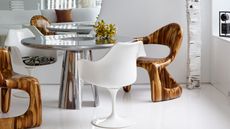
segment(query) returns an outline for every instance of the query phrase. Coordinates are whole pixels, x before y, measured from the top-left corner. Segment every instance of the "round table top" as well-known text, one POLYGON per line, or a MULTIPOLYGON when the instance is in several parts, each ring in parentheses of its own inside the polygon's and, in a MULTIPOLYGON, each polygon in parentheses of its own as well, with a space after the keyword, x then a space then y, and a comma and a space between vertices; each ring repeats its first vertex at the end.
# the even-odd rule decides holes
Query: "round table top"
POLYGON ((132 38, 127 37, 117 36, 112 40, 102 40, 98 41, 94 36, 90 35, 73 35, 68 34, 70 35, 58 35, 46 36, 36 37, 26 38, 21 41, 22 44, 26 46, 34 48, 47 49, 67 50, 70 51, 79 51, 93 49, 98 49, 109 48, 113 46, 115 42, 125 42, 132 41, 132 38))

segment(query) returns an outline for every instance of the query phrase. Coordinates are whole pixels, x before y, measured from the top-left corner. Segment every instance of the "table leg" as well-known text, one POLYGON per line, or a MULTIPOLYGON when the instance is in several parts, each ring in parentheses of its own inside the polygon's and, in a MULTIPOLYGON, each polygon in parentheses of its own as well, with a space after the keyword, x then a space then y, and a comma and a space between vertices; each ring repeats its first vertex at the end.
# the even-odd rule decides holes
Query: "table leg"
POLYGON ((77 58, 79 54, 81 57, 81 52, 77 52, 77 53, 69 51, 66 51, 63 61, 62 68, 61 84, 59 94, 59 108, 70 109, 81 109, 82 102, 81 97, 81 82, 79 78, 78 72, 76 68, 76 56, 77 54, 77 58), (75 78, 76 76, 76 80, 75 78))
POLYGON ((99 101, 98 90, 96 86, 95 85, 91 85, 92 90, 93 94, 94 102, 94 107, 97 107, 99 105, 99 101))
MULTIPOLYGON (((81 88, 84 84, 84 83, 80 78, 78 73, 79 73, 78 69, 77 68, 77 60, 82 59, 87 59, 88 55, 87 56, 87 51, 80 51, 76 52, 66 51, 65 55, 63 59, 62 69, 61 84, 59 94, 59 108, 68 109, 81 109, 82 105, 82 97, 81 88)), ((92 88, 94 100, 94 105, 95 107, 98 106, 99 102, 97 87, 92 85, 92 88)))

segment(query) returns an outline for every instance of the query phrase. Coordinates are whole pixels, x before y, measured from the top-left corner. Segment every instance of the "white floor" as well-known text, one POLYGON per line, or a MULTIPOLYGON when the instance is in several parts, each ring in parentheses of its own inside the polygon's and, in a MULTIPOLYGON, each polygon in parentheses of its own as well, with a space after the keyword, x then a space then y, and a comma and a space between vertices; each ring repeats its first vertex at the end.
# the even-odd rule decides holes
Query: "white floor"
MULTIPOLYGON (((136 123, 127 129, 230 129, 230 97, 226 97, 212 86, 203 84, 201 88, 192 90, 183 89, 183 93, 180 98, 168 101, 153 103, 150 100, 150 94, 149 87, 145 85, 133 86, 131 93, 125 93, 121 90, 119 91, 117 100, 118 106, 118 111, 120 115, 136 123)), ((96 127, 93 127, 90 123, 91 120, 97 117, 107 116, 111 110, 111 103, 109 93, 103 89, 99 89, 100 101, 100 105, 97 107, 92 107, 90 102, 92 99, 91 93, 88 87, 85 88, 83 97, 85 101, 81 110, 70 110, 60 109, 57 107, 58 103, 58 94, 59 86, 41 86, 43 106, 43 121, 42 126, 35 129, 100 129, 96 127)), ((8 115, 14 116, 23 113, 26 109, 27 99, 24 99, 12 97, 13 100, 10 113, 8 115)), ((6 117, 7 115, 1 113, 0 117, 6 117)))

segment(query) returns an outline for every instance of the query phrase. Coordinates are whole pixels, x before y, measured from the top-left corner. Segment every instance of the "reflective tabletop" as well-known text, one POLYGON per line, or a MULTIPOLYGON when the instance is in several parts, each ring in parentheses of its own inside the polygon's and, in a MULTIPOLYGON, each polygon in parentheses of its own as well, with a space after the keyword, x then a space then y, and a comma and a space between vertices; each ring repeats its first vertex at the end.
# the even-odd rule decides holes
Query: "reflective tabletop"
POLYGON ((64 50, 73 51, 77 51, 93 49, 99 49, 108 48, 112 46, 113 46, 114 43, 119 42, 123 42, 130 41, 133 39, 126 37, 118 36, 111 40, 97 40, 94 36, 90 35, 77 35, 71 34, 73 35, 55 35, 49 36, 33 37, 24 39, 21 41, 23 45, 34 48, 51 49, 64 50))

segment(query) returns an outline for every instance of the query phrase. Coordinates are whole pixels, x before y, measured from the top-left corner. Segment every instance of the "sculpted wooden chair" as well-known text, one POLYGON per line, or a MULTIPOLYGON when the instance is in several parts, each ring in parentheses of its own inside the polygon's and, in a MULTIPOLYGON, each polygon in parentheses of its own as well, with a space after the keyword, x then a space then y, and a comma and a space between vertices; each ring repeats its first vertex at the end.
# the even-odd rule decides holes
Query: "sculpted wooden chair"
POLYGON ((10 107, 11 89, 18 89, 27 92, 30 98, 29 106, 26 112, 23 114, 19 116, 6 118, 0 118, 0 129, 21 129, 35 127, 40 126, 42 121, 42 112, 41 97, 40 92, 39 83, 37 79, 30 76, 26 76, 17 74, 13 72, 10 56, 10 55, 7 49, 11 49, 9 48, 0 48, 0 78, 1 98, 1 109, 3 113, 7 113, 8 112, 10 107))
POLYGON ((43 35, 55 35, 55 33, 47 29, 46 27, 50 25, 50 23, 47 18, 41 15, 36 15, 32 17, 30 21, 30 23, 31 25, 36 27, 43 35))
MULTIPOLYGON (((150 81, 151 89, 151 98, 153 102, 160 101, 168 100, 176 98, 180 96, 182 92, 182 89, 180 85, 173 79, 169 73, 166 68, 174 59, 180 48, 182 40, 182 32, 181 28, 178 24, 174 23, 171 23, 159 29, 153 33, 147 36, 139 38, 137 39, 143 41, 144 44, 159 44, 168 46, 170 49, 170 53, 167 57, 163 58, 138 57, 137 62, 137 66, 146 69, 148 72, 150 81)), ((127 87, 123 87, 123 88, 125 92, 129 92, 131 90, 131 86, 125 86, 127 87)))

